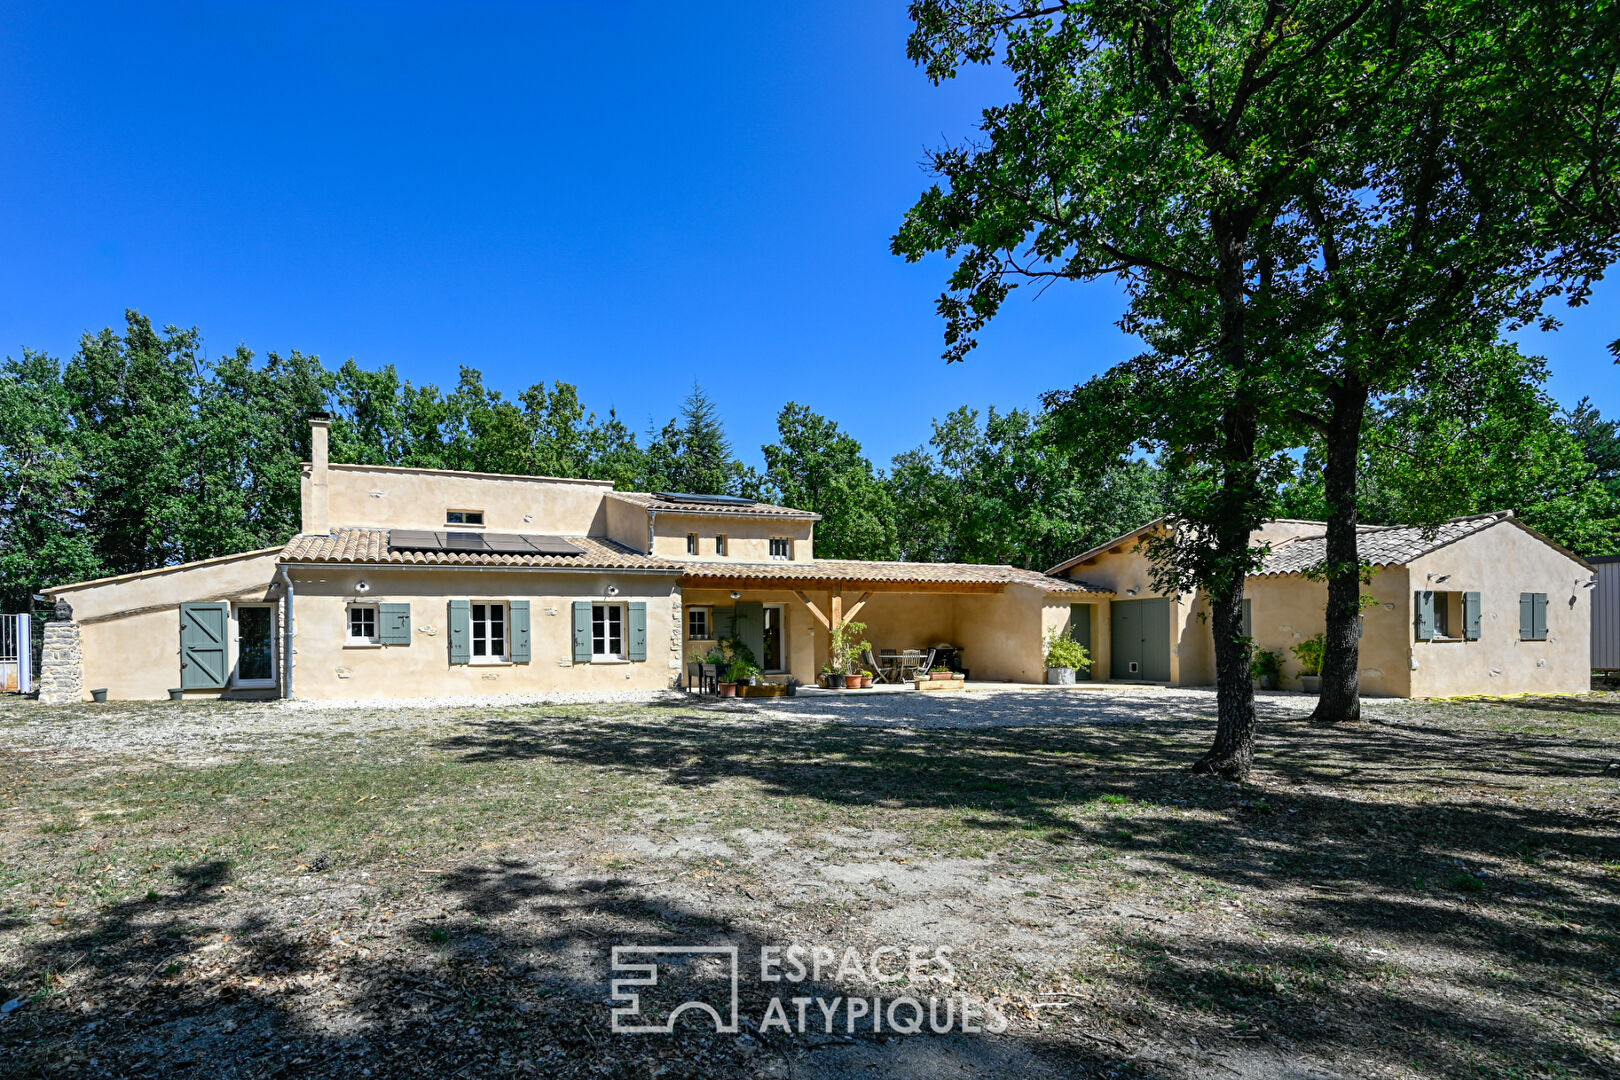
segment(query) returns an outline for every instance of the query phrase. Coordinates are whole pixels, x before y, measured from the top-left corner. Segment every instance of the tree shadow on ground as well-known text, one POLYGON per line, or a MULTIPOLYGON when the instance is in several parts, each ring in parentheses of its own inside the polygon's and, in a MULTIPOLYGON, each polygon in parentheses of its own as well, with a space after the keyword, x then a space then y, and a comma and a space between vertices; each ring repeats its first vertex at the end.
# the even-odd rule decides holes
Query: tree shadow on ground
MULTIPOLYGON (((1158 1076, 1152 1069, 1068 1040, 963 1034, 874 1035, 866 1022, 790 1035, 757 1027, 777 986, 759 981, 757 958, 763 941, 710 914, 643 894, 636 883, 614 878, 557 879, 519 859, 453 867, 437 878, 424 909, 401 918, 404 926, 336 917, 286 920, 269 897, 228 904, 229 863, 214 861, 173 868, 174 887, 85 916, 65 934, 29 945, 0 983, 28 995, 27 1005, 0 1020, 0 1077, 215 1077, 224 1080, 277 1077, 670 1077, 845 1076, 852 1067, 864 1074, 927 1080, 942 1073, 1023 1078, 1158 1076), (609 984, 613 944, 735 944, 742 959, 738 1033, 718 1032, 706 1018, 683 1017, 670 1034, 620 1035, 611 1030, 609 984)), ((641 989, 640 1014, 656 1022, 688 998, 727 1004, 727 973, 676 957, 660 959, 660 985, 641 989)), ((893 987, 849 986, 823 981, 793 985, 790 993, 834 999, 846 994, 893 994, 893 987)))
MULTIPOLYGON (((1323 937, 1356 933, 1449 953, 1469 965, 1514 971, 1514 992, 1549 1000, 1570 983, 1601 986, 1620 964, 1614 889, 1602 866, 1620 861, 1612 813, 1517 800, 1539 780, 1595 777, 1614 745, 1592 737, 1537 738, 1430 723, 1365 724, 1328 728, 1288 719, 1265 723, 1255 784, 1239 786, 1187 775, 1186 766, 1208 733, 1208 719, 1165 715, 1124 724, 1105 714, 1103 722, 936 730, 806 722, 770 709, 748 728, 668 711, 652 722, 591 726, 556 717, 490 722, 440 744, 470 760, 549 759, 653 778, 660 783, 700 790, 741 779, 774 798, 812 800, 840 810, 853 822, 870 806, 914 812, 920 822, 943 820, 992 834, 1019 852, 1108 851, 1152 868, 1264 894, 1284 889, 1290 896, 1272 920, 1287 933, 1323 937)), ((1473 1002, 1452 1000, 1411 980, 1382 980, 1373 992, 1348 974, 1312 995, 1349 1016, 1369 1007, 1412 1019, 1411 1031, 1441 1040, 1423 1055, 1440 1072, 1465 1066, 1467 1045, 1487 1029, 1496 1061, 1527 1068, 1574 1053, 1569 1040, 1518 1011, 1475 1022, 1473 1002)), ((1183 945, 1201 966, 1256 967, 1266 947, 1189 938, 1183 945)), ((1332 1057, 1335 1028, 1295 1018, 1279 1036, 1332 1057)), ((1364 1050, 1394 1066, 1412 1052, 1408 1040, 1364 1050)), ((1135 985, 1173 1005, 1182 995, 1174 983, 1145 979, 1135 985)), ((1240 1002, 1225 1020, 1238 1025, 1256 1008, 1240 1002)), ((1502 987, 1483 984, 1470 989, 1488 997, 1502 987)), ((1579 1022, 1598 1032, 1603 1021, 1588 1015, 1579 1022)))

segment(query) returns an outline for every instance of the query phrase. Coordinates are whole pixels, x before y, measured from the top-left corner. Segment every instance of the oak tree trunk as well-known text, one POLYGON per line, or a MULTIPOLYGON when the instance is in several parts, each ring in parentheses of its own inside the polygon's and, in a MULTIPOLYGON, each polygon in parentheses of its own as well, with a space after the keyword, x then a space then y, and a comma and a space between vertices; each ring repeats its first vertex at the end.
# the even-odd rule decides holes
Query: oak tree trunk
POLYGON ((1310 719, 1324 723, 1359 721, 1359 638, 1361 574, 1358 546, 1358 476, 1361 432, 1368 397, 1366 387, 1352 375, 1335 392, 1327 428, 1324 485, 1328 511, 1325 542, 1327 590, 1325 645, 1319 701, 1310 719))
POLYGON ((1250 645, 1242 632, 1242 580, 1239 576, 1236 588, 1220 596, 1211 595, 1211 612, 1217 673, 1217 727, 1214 745, 1193 767, 1194 773, 1210 773, 1240 782, 1247 777, 1254 759, 1255 712, 1253 682, 1249 671, 1250 645))

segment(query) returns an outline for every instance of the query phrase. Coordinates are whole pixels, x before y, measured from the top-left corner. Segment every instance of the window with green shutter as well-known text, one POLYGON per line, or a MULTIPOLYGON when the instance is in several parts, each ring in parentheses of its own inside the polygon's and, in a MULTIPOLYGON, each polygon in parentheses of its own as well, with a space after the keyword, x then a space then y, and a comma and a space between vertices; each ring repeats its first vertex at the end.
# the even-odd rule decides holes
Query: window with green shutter
POLYGON ((509 660, 514 663, 528 663, 531 659, 530 601, 525 600, 511 600, 508 605, 510 625, 509 660))
POLYGON ((1422 641, 1432 641, 1436 635, 1436 593, 1432 591, 1417 591, 1414 595, 1414 619, 1416 639, 1422 641))
POLYGON ((1545 640, 1547 636, 1547 593, 1520 593, 1520 640, 1545 640))
POLYGON ((470 639, 471 633, 471 606, 469 600, 450 600, 448 606, 448 640, 449 660, 450 664, 469 664, 471 659, 470 639))
POLYGON ((1481 636, 1481 594, 1477 592, 1464 592, 1463 597, 1463 636, 1465 640, 1479 640, 1481 636))
POLYGON ((645 602, 631 602, 627 605, 628 611, 628 659, 632 661, 645 661, 647 657, 647 611, 645 602))
POLYGON ((572 658, 575 663, 590 663, 592 659, 592 629, 593 603, 588 601, 574 601, 572 609, 572 658))
POLYGON ((411 611, 409 603, 379 603, 377 607, 377 640, 384 645, 410 646, 412 636, 411 611))

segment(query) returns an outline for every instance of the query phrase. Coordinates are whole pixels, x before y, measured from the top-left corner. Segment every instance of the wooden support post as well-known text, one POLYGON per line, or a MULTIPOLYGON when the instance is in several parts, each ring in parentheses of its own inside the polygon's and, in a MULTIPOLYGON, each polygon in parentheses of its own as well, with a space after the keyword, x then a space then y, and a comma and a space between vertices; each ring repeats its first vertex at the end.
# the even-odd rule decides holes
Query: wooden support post
POLYGON ((830 592, 830 611, 828 663, 836 669, 837 665, 836 658, 833 653, 833 633, 841 630, 844 625, 842 606, 843 600, 841 590, 830 592))

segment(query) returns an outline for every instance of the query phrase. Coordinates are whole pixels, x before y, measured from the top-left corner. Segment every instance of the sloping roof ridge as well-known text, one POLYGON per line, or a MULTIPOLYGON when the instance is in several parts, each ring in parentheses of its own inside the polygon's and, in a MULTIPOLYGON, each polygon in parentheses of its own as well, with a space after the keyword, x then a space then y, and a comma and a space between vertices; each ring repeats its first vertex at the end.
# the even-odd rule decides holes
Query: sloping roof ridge
POLYGON ((41 595, 52 595, 59 592, 122 582, 174 572, 182 571, 281 552, 288 544, 278 544, 273 546, 196 560, 138 571, 52 586, 40 590, 41 595))
MULTIPOLYGON (((529 474, 514 474, 398 465, 337 462, 328 462, 329 470, 352 471, 375 471, 438 475, 481 479, 516 480, 535 482, 575 484, 610 488, 613 482, 609 480, 529 474)), ((313 468, 312 462, 300 462, 301 469, 308 470, 313 468)))

